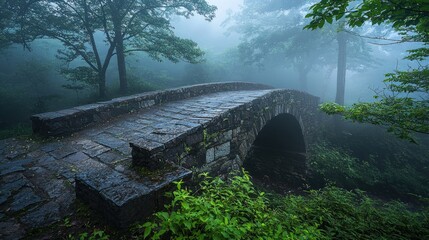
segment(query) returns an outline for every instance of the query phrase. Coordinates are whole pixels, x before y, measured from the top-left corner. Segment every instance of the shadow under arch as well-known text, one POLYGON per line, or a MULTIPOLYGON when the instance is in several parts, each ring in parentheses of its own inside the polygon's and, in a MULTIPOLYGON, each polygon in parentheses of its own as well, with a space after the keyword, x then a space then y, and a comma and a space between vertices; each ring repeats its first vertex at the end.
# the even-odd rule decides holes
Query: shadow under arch
POLYGON ((250 175, 258 181, 269 184, 280 184, 285 187, 296 188, 301 186, 305 182, 304 177, 307 171, 306 160, 306 147, 301 127, 297 119, 292 115, 287 113, 283 113, 268 121, 258 134, 249 151, 243 164, 245 170, 249 171, 250 175))

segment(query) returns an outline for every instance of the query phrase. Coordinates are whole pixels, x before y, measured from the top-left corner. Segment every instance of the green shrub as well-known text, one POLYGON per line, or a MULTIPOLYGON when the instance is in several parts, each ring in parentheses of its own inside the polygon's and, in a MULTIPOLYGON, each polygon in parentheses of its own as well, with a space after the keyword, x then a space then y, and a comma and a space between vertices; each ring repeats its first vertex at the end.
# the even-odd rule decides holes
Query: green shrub
POLYGON ((32 134, 32 130, 30 125, 28 124, 17 123, 16 125, 6 129, 0 129, 0 140, 3 139, 9 138, 16 137, 30 136, 32 134))
POLYGON ((318 183, 321 187, 320 183, 332 183, 339 187, 350 189, 359 188, 377 195, 390 197, 407 199, 416 196, 420 196, 425 197, 429 196, 429 177, 425 172, 427 167, 422 167, 417 163, 405 158, 400 152, 391 156, 382 159, 373 155, 368 155, 367 159, 360 159, 353 156, 350 152, 326 142, 321 143, 310 146, 309 166, 313 175, 312 183, 318 183))
POLYGON ((235 176, 229 184, 218 178, 212 179, 205 175, 198 196, 187 189, 182 188, 182 182, 177 182, 177 190, 172 193, 174 197, 171 204, 167 206, 167 211, 155 213, 155 220, 138 226, 144 238, 157 239, 163 238, 172 239, 320 239, 321 236, 315 225, 308 225, 303 222, 296 223, 297 215, 280 216, 281 212, 269 208, 266 203, 266 199, 263 192, 257 192, 253 186, 248 175, 244 172, 243 176, 235 176))
POLYGON ((326 182, 331 182, 338 186, 348 188, 359 188, 367 186, 372 186, 378 182, 381 174, 377 168, 371 165, 371 159, 368 161, 357 159, 341 148, 335 147, 325 142, 321 142, 320 144, 314 145, 310 148, 309 166, 316 178, 322 179, 326 182))
POLYGON ((304 222, 310 225, 318 225, 323 235, 329 239, 429 239, 429 214, 427 211, 421 212, 414 212, 407 210, 406 205, 399 202, 394 202, 384 203, 371 199, 361 191, 350 192, 336 187, 329 186, 321 190, 314 190, 310 191, 308 196, 290 196, 282 197, 282 202, 277 204, 279 209, 286 215, 292 215, 297 216, 296 222, 304 222))
POLYGON ((253 186, 248 175, 244 172, 244 176, 235 176, 229 183, 217 178, 212 179, 205 175, 197 194, 181 187, 183 182, 178 182, 172 203, 167 206, 167 211, 158 212, 154 216, 154 220, 137 226, 135 234, 137 238, 152 239, 429 239, 429 216, 427 211, 419 212, 409 211, 403 203, 395 202, 385 203, 371 199, 360 190, 350 191, 331 186, 318 190, 310 190, 306 196, 296 196, 296 195, 268 197, 262 192, 257 192, 253 186))
POLYGON ((101 230, 94 229, 92 232, 92 234, 90 234, 87 232, 80 233, 78 237, 73 237, 75 236, 69 235, 67 236, 66 240, 106 240, 110 239, 110 236, 103 231, 101 230))

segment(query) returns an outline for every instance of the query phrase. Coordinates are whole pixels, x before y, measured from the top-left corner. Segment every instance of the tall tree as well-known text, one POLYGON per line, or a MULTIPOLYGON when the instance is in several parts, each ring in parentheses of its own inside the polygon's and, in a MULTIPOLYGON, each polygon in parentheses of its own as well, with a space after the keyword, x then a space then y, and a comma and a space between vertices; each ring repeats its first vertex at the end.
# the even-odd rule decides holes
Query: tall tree
MULTIPOLYGON (((241 54, 241 59, 246 63, 256 64, 261 65, 270 60, 285 66, 294 68, 298 74, 298 80, 301 85, 301 90, 307 90, 307 77, 310 72, 318 67, 325 67, 330 65, 338 67, 339 73, 345 73, 347 66, 349 70, 356 61, 352 61, 346 65, 345 42, 346 37, 337 32, 338 27, 336 26, 318 31, 303 31, 302 28, 308 23, 302 14, 308 11, 308 1, 286 1, 280 0, 266 1, 246 0, 241 13, 235 16, 235 24, 232 29, 235 30, 243 35, 243 41, 239 46, 241 54), (336 39, 341 41, 341 62, 336 61, 336 39), (343 36, 340 38, 336 36, 343 36)), ((354 43, 358 46, 350 49, 353 53, 349 58, 357 58, 364 55, 370 60, 368 49, 361 40, 355 37, 348 37, 349 41, 354 43)), ((344 96, 344 83, 337 90, 337 96, 344 96)), ((368 61, 359 63, 368 65, 368 61)))
POLYGON ((132 52, 141 51, 147 52, 152 58, 161 61, 164 57, 174 62, 184 60, 193 63, 199 62, 204 53, 198 48, 196 43, 190 40, 177 37, 174 33, 171 23, 171 15, 180 15, 188 18, 196 13, 203 16, 209 21, 214 18, 216 7, 210 5, 204 0, 152 0, 148 1, 136 0, 99 0, 102 11, 104 26, 112 26, 111 30, 106 27, 105 32, 107 36, 111 32, 115 41, 121 92, 125 93, 127 91, 126 68, 125 59, 126 55, 132 52))
POLYGON ((339 104, 344 104, 345 98, 345 91, 347 63, 347 36, 341 23, 337 34, 338 50, 337 76, 337 88, 335 102, 339 104))
POLYGON ((116 45, 115 41, 108 41, 108 48, 106 54, 100 54, 100 44, 96 42, 95 34, 103 26, 98 14, 99 10, 95 4, 97 0, 17 0, 26 6, 25 11, 20 12, 19 14, 23 20, 20 24, 32 32, 24 31, 36 38, 50 38, 58 40, 63 43, 65 48, 58 51, 58 58, 65 61, 67 65, 68 71, 77 71, 85 79, 89 78, 98 85, 100 99, 106 97, 106 72, 115 49, 116 45), (87 66, 70 67, 76 64, 76 60, 82 60, 87 66))
POLYGON ((429 13, 429 1, 411 0, 406 1, 394 0, 355 1, 349 0, 338 1, 332 0, 323 0, 311 7, 311 12, 306 16, 312 19, 307 28, 313 29, 322 28, 326 22, 330 23, 335 19, 345 19, 346 24, 351 27, 359 27, 368 22, 374 25, 389 24, 398 32, 401 38, 396 42, 419 42, 423 45, 416 49, 409 50, 409 55, 405 58, 418 62, 417 67, 404 71, 397 70, 396 72, 386 74, 386 89, 376 96, 376 101, 372 103, 357 103, 350 107, 346 107, 336 104, 326 104, 321 107, 326 112, 332 114, 338 113, 342 114, 348 119, 360 122, 366 122, 378 125, 387 126, 388 130, 399 137, 414 141, 413 132, 429 134, 429 67, 426 61, 429 56, 429 13))
MULTIPOLYGON (((106 72, 113 56, 117 55, 121 91, 125 92, 127 88, 125 62, 125 54, 137 51, 145 51, 153 58, 160 61, 164 58, 174 61, 185 60, 196 62, 202 57, 203 53, 193 41, 175 36, 170 23, 171 15, 176 14, 188 17, 196 13, 205 16, 208 21, 214 17, 215 6, 208 5, 205 0, 172 0, 166 1, 154 0, 17 0, 27 5, 26 11, 21 14, 25 20, 24 26, 32 30, 32 36, 53 38, 62 42, 66 49, 59 51, 58 56, 71 66, 79 59, 85 62, 87 66, 74 68, 85 79, 97 77, 94 81, 98 84, 100 98, 106 97, 106 72), (104 36, 104 42, 107 46, 107 52, 101 52, 101 43, 96 41, 96 36, 104 36)), ((68 71, 63 71, 75 76, 68 71)))
POLYGON ((324 59, 316 47, 319 45, 330 46, 321 50, 323 50, 331 48, 331 37, 327 35, 323 36, 320 31, 316 33, 308 31, 302 31, 302 27, 299 22, 303 19, 299 12, 302 4, 297 1, 293 2, 283 1, 278 0, 272 1, 266 1, 246 0, 240 13, 234 16, 234 24, 231 29, 243 35, 242 41, 239 46, 240 58, 246 64, 252 64, 260 66, 270 63, 293 68, 298 72, 298 80, 301 85, 301 90, 307 90, 307 75, 317 64, 331 58, 324 59), (327 36, 329 38, 322 38, 327 36))

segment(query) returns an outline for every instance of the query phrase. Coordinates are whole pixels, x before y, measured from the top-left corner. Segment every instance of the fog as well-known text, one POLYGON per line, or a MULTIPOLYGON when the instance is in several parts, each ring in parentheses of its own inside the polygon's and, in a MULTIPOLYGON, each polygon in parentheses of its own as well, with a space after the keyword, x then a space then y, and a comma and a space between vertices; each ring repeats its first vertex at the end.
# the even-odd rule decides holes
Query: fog
POLYGON ((206 21, 200 16, 194 16, 190 19, 186 19, 181 17, 175 18, 173 25, 178 36, 191 39, 198 43, 198 45, 206 51, 212 53, 221 53, 238 45, 240 40, 238 34, 228 32, 225 28, 225 22, 235 13, 240 10, 243 0, 230 1, 226 0, 210 0, 209 3, 217 6, 216 17, 210 22, 206 21))
MULTIPOLYGON (((175 31, 179 36, 192 39, 207 53, 208 63, 214 64, 217 61, 225 61, 228 56, 228 51, 235 51, 243 37, 238 33, 231 30, 234 15, 239 13, 243 8, 243 1, 235 1, 211 0, 210 3, 217 6, 216 18, 210 22, 205 21, 202 17, 196 16, 189 19, 181 18, 177 18, 174 23, 175 31)), ((383 41, 363 38, 370 48, 371 54, 375 61, 373 66, 367 66, 358 70, 347 70, 346 97, 346 103, 350 104, 357 101, 373 101, 373 96, 375 92, 382 89, 385 85, 383 81, 385 74, 397 70, 405 70, 410 66, 411 62, 403 59, 406 55, 408 49, 416 48, 419 44, 408 43, 396 44, 390 44, 390 41, 383 41)), ((282 67, 265 65, 263 68, 255 67, 249 69, 255 73, 248 75, 241 73, 237 70, 233 72, 224 79, 218 79, 218 81, 228 81, 233 80, 259 82, 281 88, 290 88, 300 90, 297 73, 286 64, 282 67)), ((306 91, 318 96, 324 101, 333 101, 335 97, 336 85, 336 69, 333 69, 328 72, 323 68, 309 73, 310 86, 306 91)), ((373 37, 374 27, 367 25, 364 30, 366 35, 373 37)), ((389 36, 385 36, 386 39, 399 39, 398 35, 392 31, 389 36)), ((249 70, 247 65, 242 65, 244 72, 249 70)), ((375 33, 377 37, 382 35, 375 33)))
MULTIPOLYGON (((288 57, 288 53, 279 52, 267 54, 253 62, 248 62, 242 56, 243 43, 252 41, 249 36, 253 37, 246 28, 254 27, 254 32, 263 36, 264 32, 281 27, 276 19, 284 18, 287 27, 297 24, 300 32, 304 25, 302 16, 309 4, 271 15, 267 13, 253 15, 261 18, 246 19, 242 14, 248 10, 242 1, 210 0, 209 3, 217 6, 216 17, 211 21, 206 21, 204 17, 197 14, 188 18, 181 16, 170 16, 174 32, 178 37, 194 40, 205 53, 203 63, 193 64, 182 61, 174 63, 164 59, 156 61, 143 52, 133 53, 126 58, 128 80, 131 84, 129 95, 138 92, 207 82, 236 81, 258 82, 281 88, 288 88, 302 90, 318 96, 324 101, 334 101, 336 89, 336 67, 337 49, 335 37, 322 45, 307 43, 308 47, 296 42, 297 46, 292 48, 303 49, 304 54, 319 54, 306 74, 307 81, 305 90, 296 67, 296 59, 301 57, 294 51, 295 60, 288 57), (330 55, 325 57, 320 56, 319 52, 330 55)), ((1 128, 7 128, 20 123, 28 124, 29 116, 38 112, 51 111, 97 101, 97 86, 87 86, 83 89, 68 90, 63 86, 73 84, 66 80, 60 70, 66 67, 86 65, 79 59, 67 64, 58 59, 58 50, 63 48, 61 42, 45 38, 30 42, 31 51, 26 50, 20 45, 13 45, 0 51, 0 81, 2 86, 0 107, 2 111, 0 122, 1 128)), ((346 73, 345 103, 350 104, 357 101, 372 101, 374 92, 384 87, 383 80, 386 73, 399 69, 407 69, 411 63, 403 59, 406 54, 406 50, 416 46, 413 44, 391 44, 387 41, 380 41, 364 38, 357 39, 365 45, 366 56, 354 59, 352 46, 348 46, 348 58, 351 64, 346 73)), ((113 57, 106 73, 108 98, 119 96, 116 57, 113 57)), ((107 51, 107 47, 103 41, 104 35, 100 32, 95 34, 97 43, 103 55, 107 51)), ((358 30, 364 35, 377 35, 374 27, 366 26, 358 30)), ((391 31, 389 38, 397 37, 391 31)), ((293 35, 285 37, 285 41, 293 35)), ((246 1, 249 5, 253 1, 246 1)), ((303 62, 309 61, 304 58, 303 62)))
MULTIPOLYGON (((429 3, 420 0, 398 1, 236 0, 107 0, 103 1, 59 0, 5 0, 0 5, 0 239, 117 239, 188 238, 187 234, 219 239, 272 239, 292 237, 302 239, 388 239, 392 236, 402 239, 418 239, 429 234, 429 107, 429 62, 405 60, 412 49, 423 48, 415 54, 426 60, 429 54, 429 3), (349 15, 322 18, 326 23, 313 30, 304 29, 312 21, 305 17, 315 2, 329 3, 320 10, 337 11, 335 4, 360 4, 371 11, 365 4, 376 5, 389 13, 386 21, 378 25, 364 24, 351 28, 349 15), (144 94, 143 98, 125 96, 198 84, 235 81, 265 84, 277 88, 301 91, 230 92, 213 95, 188 98, 203 93, 198 86, 182 91, 165 91, 172 94, 144 94), (150 222, 126 226, 133 219, 144 216, 150 222), (114 206, 105 210, 106 215, 92 214, 91 208, 103 210, 103 206, 114 206), (401 21, 395 28, 387 22, 397 18, 401 21), (173 189, 173 182, 179 189, 173 194, 162 194, 173 189), (45 112, 54 113, 33 117, 34 126, 30 120, 32 115, 45 112), (118 228, 104 225, 114 221, 118 228), (276 102, 287 97, 286 103, 276 102), (397 82, 388 82, 389 76, 397 82)), ((212 87, 208 90, 237 88, 263 89, 254 84, 228 84, 225 88, 212 87)), ((378 16, 384 10, 376 9, 374 15, 378 16)))

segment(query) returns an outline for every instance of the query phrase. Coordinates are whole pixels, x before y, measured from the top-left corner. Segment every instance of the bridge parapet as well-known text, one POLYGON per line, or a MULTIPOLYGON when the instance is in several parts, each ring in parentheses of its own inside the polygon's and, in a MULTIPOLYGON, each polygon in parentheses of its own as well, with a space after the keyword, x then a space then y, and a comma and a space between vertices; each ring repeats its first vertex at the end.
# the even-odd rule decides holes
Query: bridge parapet
POLYGON ((105 122, 117 116, 149 108, 160 104, 213 93, 225 91, 251 90, 264 89, 270 89, 271 87, 266 85, 253 83, 239 82, 229 82, 225 83, 218 83, 202 84, 160 91, 156 91, 117 98, 111 100, 72 108, 53 112, 37 114, 31 117, 33 132, 42 136, 56 136, 69 134, 91 126, 97 123, 105 122))

